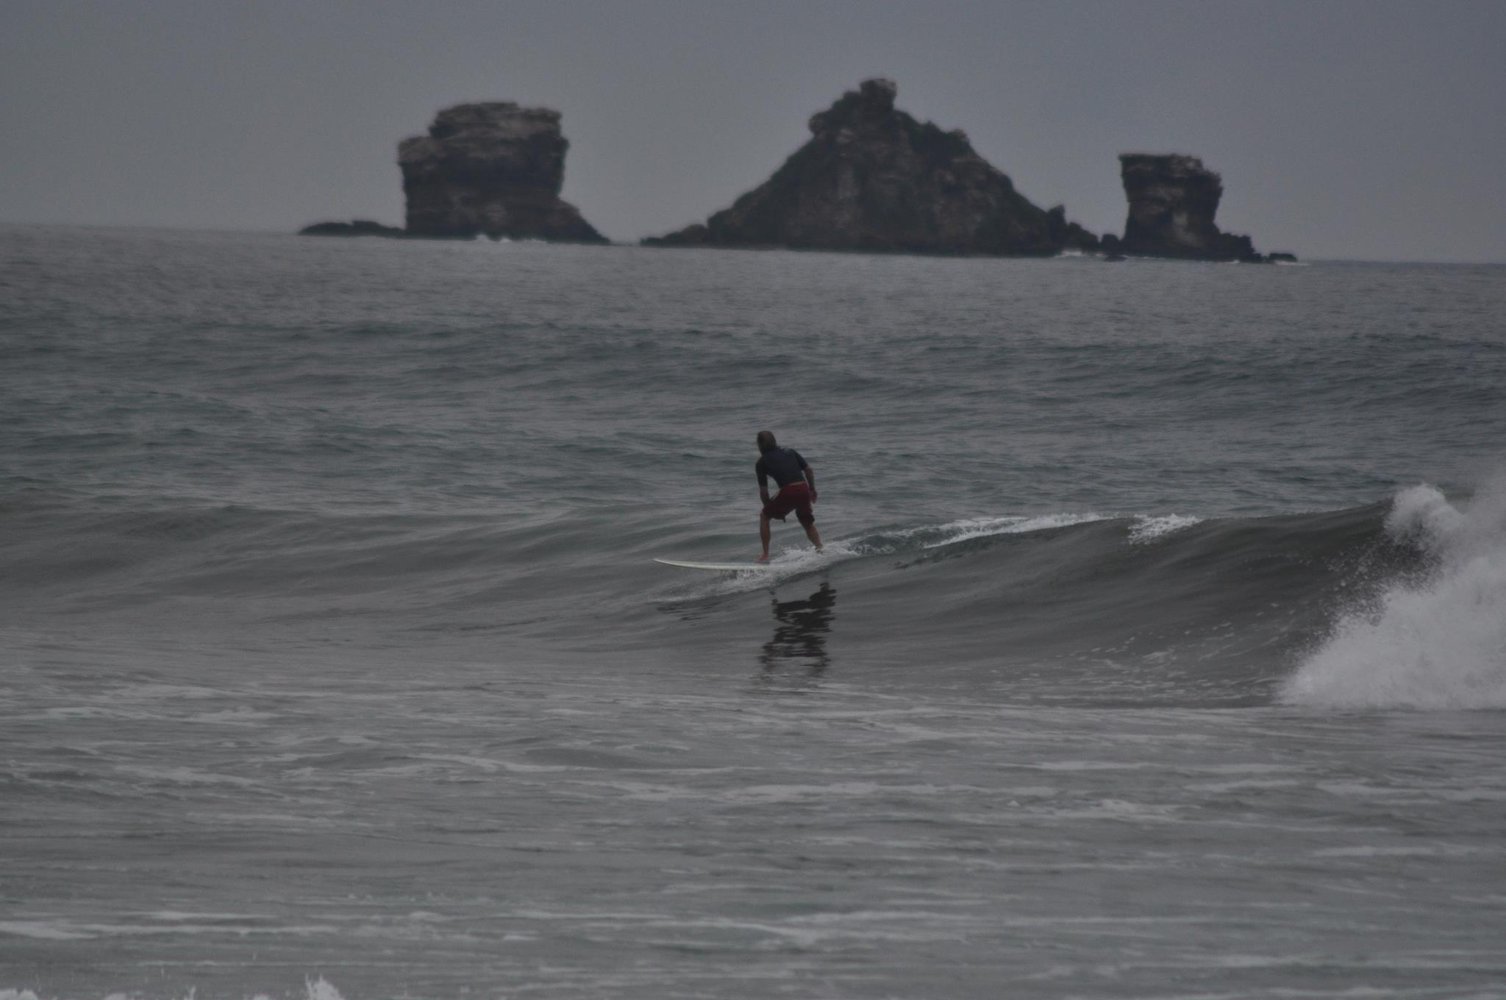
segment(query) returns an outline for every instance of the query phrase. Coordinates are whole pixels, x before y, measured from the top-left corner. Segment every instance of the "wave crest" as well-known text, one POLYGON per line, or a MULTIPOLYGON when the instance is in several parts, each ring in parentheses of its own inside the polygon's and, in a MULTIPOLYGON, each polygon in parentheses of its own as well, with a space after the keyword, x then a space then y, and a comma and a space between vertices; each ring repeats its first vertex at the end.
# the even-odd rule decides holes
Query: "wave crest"
POLYGON ((1506 709, 1506 477, 1498 477, 1481 490, 1463 511, 1451 505, 1438 489, 1423 484, 1398 493, 1384 526, 1394 540, 1417 547, 1431 559, 1423 578, 1392 583, 1370 606, 1341 615, 1325 643, 1308 657, 1284 686, 1283 698, 1291 704, 1355 708, 1506 709))

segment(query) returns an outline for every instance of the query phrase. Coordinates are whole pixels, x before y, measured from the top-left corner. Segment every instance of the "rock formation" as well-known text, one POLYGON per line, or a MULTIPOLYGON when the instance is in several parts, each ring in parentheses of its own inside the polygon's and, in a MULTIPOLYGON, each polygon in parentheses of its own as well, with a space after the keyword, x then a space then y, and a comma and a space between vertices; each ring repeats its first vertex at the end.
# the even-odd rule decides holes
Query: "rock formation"
POLYGON ((896 84, 884 79, 869 79, 808 121, 812 138, 786 160, 769 180, 705 222, 643 243, 664 246, 709 245, 950 254, 1051 255, 1068 248, 1097 249, 1098 238, 1065 218, 1064 208, 1041 209, 1016 192, 1010 179, 976 153, 962 130, 946 131, 895 109, 896 84))
POLYGON ((1261 262, 1273 259, 1294 260, 1290 254, 1277 254, 1267 257, 1256 252, 1250 237, 1222 233, 1213 222, 1223 191, 1220 175, 1207 169, 1197 157, 1181 155, 1121 154, 1121 175, 1129 207, 1123 240, 1105 236, 1102 249, 1111 253, 1207 260, 1261 262))
POLYGON ((422 237, 471 238, 481 233, 493 239, 507 238, 596 243, 607 241, 573 206, 559 199, 568 143, 561 133, 559 112, 540 108, 523 108, 509 101, 458 105, 439 112, 426 135, 405 139, 398 146, 406 203, 406 235, 422 237))
POLYGON ((362 236, 401 237, 406 235, 404 230, 368 220, 357 220, 348 223, 342 222, 323 222, 307 226, 299 231, 299 235, 351 237, 362 236))

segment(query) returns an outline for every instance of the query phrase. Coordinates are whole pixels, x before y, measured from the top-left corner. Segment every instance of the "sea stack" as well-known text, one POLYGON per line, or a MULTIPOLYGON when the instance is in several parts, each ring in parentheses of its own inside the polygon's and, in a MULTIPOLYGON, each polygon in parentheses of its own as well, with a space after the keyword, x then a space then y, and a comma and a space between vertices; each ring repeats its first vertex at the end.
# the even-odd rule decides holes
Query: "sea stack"
POLYGON ((561 133, 559 112, 543 108, 524 108, 513 102, 464 103, 438 112, 426 135, 405 139, 398 146, 406 203, 406 235, 413 237, 452 238, 534 239, 565 242, 604 243, 605 239, 573 206, 559 198, 568 143, 561 133))
POLYGON ((1162 155, 1133 153, 1120 155, 1122 181, 1129 205, 1124 238, 1105 237, 1103 247, 1106 251, 1145 256, 1222 261, 1264 262, 1273 259, 1295 259, 1289 254, 1262 255, 1256 252, 1249 236, 1221 233, 1214 220, 1223 191, 1220 175, 1206 168, 1198 157, 1175 154, 1162 155))
POLYGON ((1064 208, 1041 209, 1016 192, 1011 179, 979 156, 961 130, 946 131, 895 109, 896 85, 887 79, 869 79, 808 121, 811 138, 764 183, 706 221, 667 235, 642 241, 653 246, 776 247, 849 251, 992 255, 1054 255, 1067 248, 1097 249, 1097 237, 1065 219, 1064 208))

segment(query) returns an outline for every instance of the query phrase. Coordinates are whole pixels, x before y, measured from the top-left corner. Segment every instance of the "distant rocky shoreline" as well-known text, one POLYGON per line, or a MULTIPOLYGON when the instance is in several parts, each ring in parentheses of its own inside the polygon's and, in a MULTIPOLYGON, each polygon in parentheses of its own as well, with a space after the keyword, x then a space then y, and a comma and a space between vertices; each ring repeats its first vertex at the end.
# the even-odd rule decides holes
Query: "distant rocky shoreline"
MULTIPOLYGON (((1067 251, 1100 254, 1111 260, 1134 256, 1197 260, 1256 262, 1295 260, 1292 254, 1259 254, 1250 238, 1221 232, 1214 221, 1223 190, 1221 177, 1188 154, 1121 154, 1121 179, 1129 205, 1124 235, 1096 235, 1068 219, 1064 205, 1043 210, 1016 191, 1010 178, 981 157, 961 130, 946 131, 894 108, 897 87, 891 80, 869 79, 808 121, 811 137, 766 181, 705 221, 640 243, 660 247, 745 247, 982 256, 1051 256, 1067 251)), ((407 210, 403 229, 365 220, 317 223, 299 231, 314 236, 462 239, 487 238, 601 244, 608 242, 573 205, 560 199, 567 145, 557 111, 502 102, 462 104, 438 112, 426 135, 403 140, 398 147, 407 210)))

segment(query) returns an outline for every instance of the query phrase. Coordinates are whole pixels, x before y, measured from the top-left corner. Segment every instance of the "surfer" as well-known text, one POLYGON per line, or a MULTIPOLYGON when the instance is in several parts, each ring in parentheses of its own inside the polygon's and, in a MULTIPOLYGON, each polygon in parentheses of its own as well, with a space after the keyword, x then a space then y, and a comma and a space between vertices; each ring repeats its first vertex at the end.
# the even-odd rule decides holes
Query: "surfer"
POLYGON ((778 446, 772 432, 763 430, 757 433, 757 445, 761 455, 755 466, 762 506, 760 517, 760 534, 762 554, 757 561, 762 564, 768 562, 771 537, 770 519, 777 518, 783 522, 792 510, 817 551, 822 551, 822 543, 816 527, 812 506, 817 500, 814 472, 804 458, 796 450, 778 446), (771 498, 767 486, 771 476, 779 487, 778 493, 771 498))

